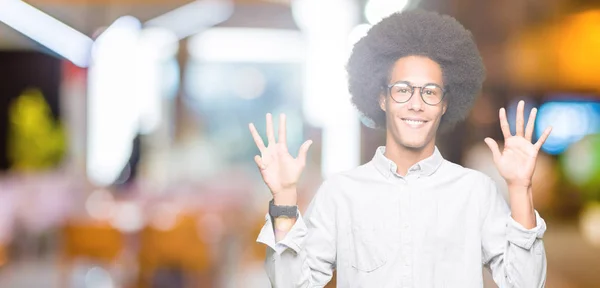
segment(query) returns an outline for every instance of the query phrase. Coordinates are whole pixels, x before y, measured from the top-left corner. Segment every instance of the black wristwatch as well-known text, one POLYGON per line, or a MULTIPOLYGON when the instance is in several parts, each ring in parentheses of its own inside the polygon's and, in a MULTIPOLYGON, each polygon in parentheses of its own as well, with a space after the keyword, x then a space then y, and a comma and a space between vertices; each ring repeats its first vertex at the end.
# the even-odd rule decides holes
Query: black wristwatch
POLYGON ((269 215, 274 219, 279 217, 292 218, 297 218, 298 216, 298 205, 290 206, 275 205, 273 200, 269 201, 269 215))

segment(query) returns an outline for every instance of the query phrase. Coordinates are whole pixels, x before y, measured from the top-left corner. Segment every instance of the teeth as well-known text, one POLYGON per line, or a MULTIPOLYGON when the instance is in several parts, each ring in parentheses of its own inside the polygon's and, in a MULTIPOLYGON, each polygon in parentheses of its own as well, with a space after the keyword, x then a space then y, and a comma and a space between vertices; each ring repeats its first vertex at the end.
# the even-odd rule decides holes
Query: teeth
POLYGON ((424 121, 414 120, 404 119, 404 121, 409 123, 412 124, 422 124, 426 122, 424 121))

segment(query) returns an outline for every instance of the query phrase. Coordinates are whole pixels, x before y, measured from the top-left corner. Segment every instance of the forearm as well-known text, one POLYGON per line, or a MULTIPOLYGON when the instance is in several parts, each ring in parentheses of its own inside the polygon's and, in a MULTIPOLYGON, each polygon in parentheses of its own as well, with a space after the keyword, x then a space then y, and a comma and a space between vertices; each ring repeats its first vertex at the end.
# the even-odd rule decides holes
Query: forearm
POLYGON ((536 239, 528 250, 522 247, 509 242, 503 254, 489 264, 493 272, 493 276, 494 280, 499 287, 533 287, 531 288, 543 287, 546 279, 547 269, 547 263, 544 246, 542 239, 536 239))
MULTIPOLYGON (((285 238, 288 233, 292 228, 296 222, 296 218, 278 217, 273 219, 272 218, 276 242, 279 242, 285 238)), ((297 192, 295 188, 291 190, 277 193, 273 193, 274 197, 273 201, 274 205, 283 206, 297 206, 297 192)))
POLYGON ((531 229, 537 226, 536 220, 532 194, 533 194, 531 186, 520 186, 514 185, 509 187, 509 193, 511 213, 513 219, 527 229, 531 229))
POLYGON ((306 252, 303 250, 296 254, 291 250, 286 250, 279 254, 272 249, 267 248, 267 252, 265 264, 266 273, 271 283, 272 287, 277 288, 305 288, 312 287, 310 284, 310 275, 311 271, 307 262, 308 261, 306 252))
POLYGON ((500 217, 508 217, 505 224, 498 226, 499 234, 504 232, 506 236, 494 246, 498 249, 490 253, 495 255, 494 260, 489 264, 494 273, 494 279, 499 287, 544 287, 547 265, 544 246, 542 238, 546 227, 544 220, 534 211, 533 214, 534 219, 530 222, 536 223, 534 227, 527 227, 516 221, 521 218, 519 215, 511 217, 505 214, 500 217))
POLYGON ((543 287, 546 279, 547 262, 542 238, 546 227, 544 220, 534 212, 534 220, 537 227, 529 228, 525 227, 513 219, 509 219, 507 235, 508 245, 505 246, 504 261, 503 267, 507 277, 504 278, 507 282, 499 287, 543 287))
MULTIPOLYGON (((306 209, 306 221, 298 211, 296 219, 287 219, 278 217, 274 220, 268 213, 265 218, 266 222, 262 229, 257 241, 268 245, 265 266, 272 286, 276 288, 323 287, 330 281, 334 270, 337 252, 335 226, 336 220, 335 203, 331 197, 335 187, 330 180, 323 183, 306 209), (282 231, 276 231, 272 228, 276 228, 282 231)), ((273 204, 287 206, 296 204, 296 193, 288 194, 275 194, 273 204)))
POLYGON ((488 179, 489 188, 492 192, 483 209, 487 214, 483 224, 482 239, 484 264, 489 264, 495 281, 499 287, 544 287, 546 276, 546 258, 542 239, 546 228, 545 220, 533 209, 532 190, 528 185, 521 186, 509 185, 510 201, 510 209, 502 196, 497 190, 492 180, 488 179))
POLYGON ((299 215, 294 225, 282 240, 276 242, 271 228, 273 224, 271 222, 272 218, 269 217, 262 230, 257 241, 267 245, 267 252, 265 264, 266 271, 273 288, 295 288, 322 287, 331 280, 335 258, 335 245, 330 243, 335 243, 335 239, 329 239, 330 233, 322 233, 321 229, 315 228, 315 224, 321 227, 319 222, 314 219, 308 220, 308 224, 312 226, 313 232, 309 237, 308 228, 301 215, 299 215))
POLYGON ((273 219, 274 226, 274 230, 276 242, 279 242, 284 239, 288 233, 292 228, 296 222, 296 218, 289 218, 280 217, 273 219))

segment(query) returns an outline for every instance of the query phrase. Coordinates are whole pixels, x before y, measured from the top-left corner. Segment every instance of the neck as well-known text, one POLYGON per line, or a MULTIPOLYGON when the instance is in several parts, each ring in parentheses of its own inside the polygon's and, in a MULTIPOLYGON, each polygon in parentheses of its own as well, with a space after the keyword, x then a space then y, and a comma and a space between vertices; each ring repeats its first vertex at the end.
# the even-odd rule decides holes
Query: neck
POLYGON ((429 157, 434 154, 435 148, 435 142, 433 141, 425 146, 421 148, 411 148, 400 145, 396 143, 389 136, 386 141, 386 147, 384 155, 389 159, 395 163, 397 167, 397 173, 402 176, 405 176, 410 168, 417 163, 429 157))

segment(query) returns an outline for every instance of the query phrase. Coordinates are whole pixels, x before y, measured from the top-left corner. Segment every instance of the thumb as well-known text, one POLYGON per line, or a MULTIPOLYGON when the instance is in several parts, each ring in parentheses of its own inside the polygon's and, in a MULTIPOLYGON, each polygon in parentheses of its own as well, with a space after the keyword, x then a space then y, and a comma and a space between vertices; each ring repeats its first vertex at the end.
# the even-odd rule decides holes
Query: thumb
POLYGON ((254 159, 255 161, 255 162, 260 170, 262 170, 266 169, 266 165, 263 163, 262 159, 259 155, 255 155, 254 159))
POLYGON ((485 142, 491 151, 492 152, 494 161, 496 161, 500 158, 501 154, 499 147, 496 141, 488 137, 484 139, 485 142))
POLYGON ((308 150, 312 144, 313 143, 312 140, 307 140, 309 141, 304 142, 299 149, 299 153, 297 159, 303 165, 305 165, 306 161, 307 154, 308 150))

